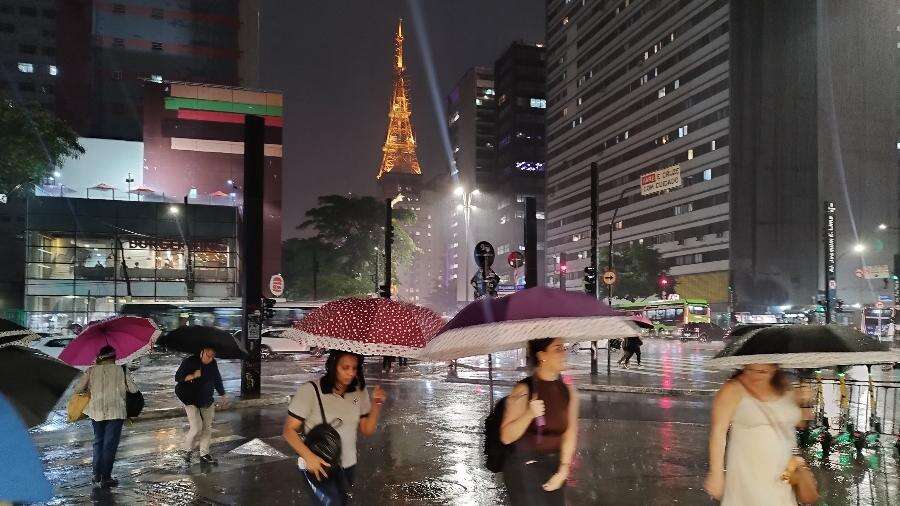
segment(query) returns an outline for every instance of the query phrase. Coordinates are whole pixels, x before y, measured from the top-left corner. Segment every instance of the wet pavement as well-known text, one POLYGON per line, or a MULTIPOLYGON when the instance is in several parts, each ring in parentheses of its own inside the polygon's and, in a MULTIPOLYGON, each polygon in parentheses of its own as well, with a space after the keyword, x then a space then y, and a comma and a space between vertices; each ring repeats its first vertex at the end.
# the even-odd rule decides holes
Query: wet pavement
MULTIPOLYGON (((175 453, 187 424, 184 418, 148 420, 126 425, 115 470, 122 484, 111 492, 94 492, 90 486, 91 432, 89 423, 48 423, 33 435, 43 454, 48 476, 57 488, 57 497, 49 504, 309 504, 295 458, 280 436, 286 406, 259 406, 218 413, 214 429, 212 450, 221 462, 217 467, 184 464, 175 453)), ((390 396, 377 435, 360 440, 355 504, 415 505, 493 505, 507 502, 500 478, 483 468, 482 441, 483 420, 493 402, 508 391, 507 387, 455 382, 442 364, 420 364, 381 376, 379 364, 368 363, 369 385, 381 384, 390 396)), ((639 395, 609 392, 582 392, 578 451, 568 492, 569 504, 661 505, 678 504, 713 504, 700 489, 706 466, 706 443, 710 396, 639 395)), ((835 450, 826 466, 815 464, 828 505, 887 505, 900 503, 898 453, 887 440, 881 450, 868 450, 858 459, 852 449, 835 450)), ((715 388, 724 375, 704 369, 701 358, 714 354, 717 345, 688 343, 677 352, 674 343, 652 343, 645 348, 643 369, 625 371, 615 368, 610 383, 715 388)), ((321 359, 267 361, 263 368, 273 391, 290 392, 312 375, 321 373, 321 359)), ((160 400, 169 387, 171 358, 159 357, 147 362, 137 376, 142 389, 159 389, 160 400)), ((515 353, 496 358, 491 376, 500 380, 519 377, 515 353)), ((474 381, 486 380, 485 359, 462 360, 457 369, 458 377, 474 381)), ((588 359, 588 352, 578 352, 572 363, 572 375, 579 383, 591 380, 579 364, 588 359)), ((221 364, 225 378, 236 378, 236 364, 221 364)), ((225 380, 231 390, 238 388, 236 380, 225 380)))

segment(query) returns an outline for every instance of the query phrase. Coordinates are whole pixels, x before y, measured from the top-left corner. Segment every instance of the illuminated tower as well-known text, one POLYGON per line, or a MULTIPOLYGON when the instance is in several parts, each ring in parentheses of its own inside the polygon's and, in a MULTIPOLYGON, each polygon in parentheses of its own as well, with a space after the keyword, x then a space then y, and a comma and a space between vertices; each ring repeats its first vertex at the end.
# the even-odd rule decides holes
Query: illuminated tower
POLYGON ((403 55, 402 18, 399 23, 395 42, 395 53, 393 90, 389 114, 389 122, 386 140, 383 147, 383 155, 377 178, 380 182, 386 174, 401 174, 422 175, 416 155, 416 148, 412 125, 410 119, 411 113, 408 95, 408 80, 403 55))

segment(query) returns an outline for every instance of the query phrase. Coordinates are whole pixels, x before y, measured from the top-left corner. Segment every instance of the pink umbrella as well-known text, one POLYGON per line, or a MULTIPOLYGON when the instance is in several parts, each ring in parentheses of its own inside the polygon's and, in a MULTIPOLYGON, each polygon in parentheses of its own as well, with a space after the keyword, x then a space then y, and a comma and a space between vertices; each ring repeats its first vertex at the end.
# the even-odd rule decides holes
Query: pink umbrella
POLYGON ((348 351, 362 355, 377 355, 418 357, 429 340, 435 335, 442 325, 441 317, 429 309, 412 304, 380 298, 345 298, 330 302, 311 312, 291 329, 283 333, 283 337, 293 338, 311 346, 348 351))
POLYGON ((209 194, 211 195, 209 196, 220 198, 230 196, 226 193, 221 191, 217 191, 209 194))
POLYGON ((152 320, 131 316, 119 316, 93 323, 86 328, 72 341, 67 345, 59 356, 60 360, 76 367, 84 368, 93 365, 100 350, 107 345, 112 346, 116 351, 116 363, 122 365, 148 352, 159 335, 160 331, 152 320))
POLYGON ((89 199, 89 190, 112 191, 113 199, 115 198, 115 187, 105 183, 101 182, 94 186, 86 189, 86 194, 89 199))

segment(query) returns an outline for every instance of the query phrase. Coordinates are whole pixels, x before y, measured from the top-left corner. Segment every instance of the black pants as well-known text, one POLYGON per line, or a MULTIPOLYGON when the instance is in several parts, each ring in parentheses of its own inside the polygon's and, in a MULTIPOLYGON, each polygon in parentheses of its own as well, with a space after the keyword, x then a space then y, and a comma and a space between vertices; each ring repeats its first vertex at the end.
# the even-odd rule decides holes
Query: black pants
POLYGON ((345 506, 349 500, 349 493, 354 481, 354 477, 355 465, 347 468, 332 470, 327 470, 328 478, 322 481, 318 481, 310 472, 304 471, 303 473, 309 486, 309 489, 313 504, 317 506, 345 506))
POLYGON ((552 492, 544 491, 542 487, 558 470, 560 453, 542 453, 514 450, 507 457, 504 464, 503 477, 509 496, 510 504, 514 506, 565 506, 564 486, 552 492))
POLYGON ((120 440, 124 419, 98 421, 92 420, 92 424, 94 433, 93 454, 93 471, 94 481, 106 480, 111 478, 112 470, 120 440))
POLYGON ((639 347, 635 352, 636 357, 638 366, 639 365, 641 365, 641 352, 639 347))

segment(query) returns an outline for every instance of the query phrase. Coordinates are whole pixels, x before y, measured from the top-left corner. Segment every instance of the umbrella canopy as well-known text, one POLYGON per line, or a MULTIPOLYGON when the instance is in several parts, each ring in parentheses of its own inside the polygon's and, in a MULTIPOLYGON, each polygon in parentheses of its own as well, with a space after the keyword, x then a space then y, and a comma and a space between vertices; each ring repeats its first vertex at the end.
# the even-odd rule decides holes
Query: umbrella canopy
POLYGON ((890 350, 888 346, 851 327, 836 325, 749 325, 736 328, 731 335, 730 341, 723 350, 706 364, 721 369, 733 368, 754 363, 771 363, 790 368, 811 368, 900 362, 900 352, 890 350))
POLYGON ((154 190, 147 187, 141 186, 139 186, 139 187, 132 190, 128 191, 128 193, 137 194, 151 194, 156 193, 154 190))
POLYGON ((216 191, 209 194, 212 197, 219 197, 219 198, 223 197, 227 197, 230 195, 226 193, 221 191, 216 191))
POLYGON ((0 347, 8 345, 20 345, 27 346, 28 343, 39 338, 37 334, 27 328, 9 320, 0 319, 0 347))
POLYGON ((52 486, 45 477, 40 457, 22 421, 10 403, 0 394, 0 427, 4 427, 0 434, 0 465, 4 471, 0 473, 0 501, 21 503, 43 502, 49 500, 53 494, 52 486))
POLYGON ((27 425, 35 426, 44 422, 48 414, 66 391, 74 378, 79 374, 78 370, 62 362, 36 350, 19 346, 5 346, 0 349, 0 392, 11 402, 27 425))
POLYGON ((101 182, 94 186, 87 189, 101 190, 102 191, 113 190, 116 188, 108 184, 101 182))
POLYGON ((551 337, 560 337, 568 341, 578 341, 615 338, 638 335, 640 322, 584 294, 540 287, 534 287, 502 298, 485 298, 472 302, 457 314, 426 347, 425 356, 435 360, 445 360, 490 353, 518 348, 531 339, 551 337))
POLYGON ((439 315, 426 308, 412 304, 381 298, 346 298, 332 301, 312 311, 291 329, 281 335, 295 339, 311 346, 342 350, 363 355, 405 356, 415 358, 421 355, 427 343, 438 331, 443 323, 439 315))
POLYGON ((203 348, 214 348, 217 358, 228 359, 240 359, 246 357, 247 352, 242 342, 229 332, 218 328, 205 326, 183 326, 167 333, 159 339, 159 345, 169 350, 193 354, 199 354, 203 348))
POLYGON ((100 350, 107 345, 112 346, 116 351, 116 363, 122 365, 148 352, 151 348, 153 343, 160 336, 160 331, 152 320, 134 316, 119 316, 93 323, 79 333, 77 337, 68 344, 59 356, 60 360, 77 367, 85 368, 93 365, 100 350))

